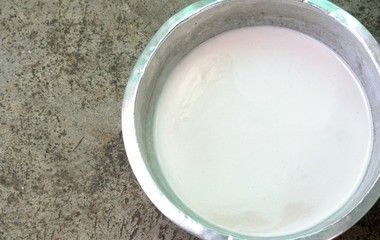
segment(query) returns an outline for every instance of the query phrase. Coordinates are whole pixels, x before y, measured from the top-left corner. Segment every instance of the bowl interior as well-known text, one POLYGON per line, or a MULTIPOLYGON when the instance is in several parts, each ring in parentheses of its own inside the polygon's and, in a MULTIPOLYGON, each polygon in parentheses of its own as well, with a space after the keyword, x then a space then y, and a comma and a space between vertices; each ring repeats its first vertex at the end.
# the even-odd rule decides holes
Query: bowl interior
POLYGON ((239 0, 235 1, 208 1, 190 6, 181 12, 182 16, 187 16, 180 21, 175 17, 168 21, 155 37, 158 42, 156 48, 150 56, 146 56, 146 64, 140 69, 135 69, 133 74, 142 73, 137 86, 137 91, 134 101, 134 121, 137 140, 142 158, 153 180, 159 189, 174 206, 188 216, 207 228, 227 236, 247 237, 220 229, 195 214, 178 199, 171 189, 163 176, 156 158, 154 145, 152 141, 152 122, 157 100, 168 76, 177 63, 189 52, 198 45, 216 35, 229 30, 250 26, 269 25, 290 28, 310 36, 324 43, 342 57, 355 73, 366 93, 371 108, 374 130, 374 140, 372 153, 369 165, 363 180, 356 192, 348 202, 332 216, 313 228, 284 238, 291 238, 303 236, 309 236, 313 238, 324 239, 337 235, 346 230, 362 217, 369 208, 374 204, 380 193, 378 180, 380 169, 380 143, 380 128, 379 124, 380 116, 380 76, 378 62, 379 48, 376 42, 364 27, 348 14, 334 5, 326 1, 310 1, 306 3, 297 0, 291 1, 270 0, 266 1, 239 0))

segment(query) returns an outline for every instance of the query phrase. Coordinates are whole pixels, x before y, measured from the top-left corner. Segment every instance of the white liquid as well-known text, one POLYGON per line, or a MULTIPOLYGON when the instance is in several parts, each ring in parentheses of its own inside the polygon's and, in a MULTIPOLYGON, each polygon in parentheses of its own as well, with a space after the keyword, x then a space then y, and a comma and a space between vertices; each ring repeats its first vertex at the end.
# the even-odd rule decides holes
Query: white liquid
POLYGON ((312 226, 324 220, 345 203, 360 182, 367 165, 372 139, 372 122, 366 98, 354 75, 340 58, 323 44, 303 34, 284 28, 264 26, 240 29, 221 34, 200 45, 181 61, 171 74, 159 100, 156 111, 154 133, 157 155, 166 178, 177 195, 188 207, 212 224, 242 234, 262 236, 275 236, 294 233, 312 226))

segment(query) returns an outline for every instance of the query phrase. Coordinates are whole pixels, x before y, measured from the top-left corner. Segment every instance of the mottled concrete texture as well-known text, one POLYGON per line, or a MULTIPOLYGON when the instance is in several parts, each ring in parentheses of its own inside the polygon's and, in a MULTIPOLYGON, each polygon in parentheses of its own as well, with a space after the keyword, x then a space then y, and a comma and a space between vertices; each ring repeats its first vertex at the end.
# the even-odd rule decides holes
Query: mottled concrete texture
MULTIPOLYGON (((163 216, 150 202, 140 188, 127 161, 121 136, 120 115, 122 96, 132 66, 152 35, 168 17, 193 1, 149 0, 0 0, 0 239, 196 239, 177 227, 163 216)), ((354 15, 380 40, 380 0, 336 0, 335 2, 354 15)), ((353 229, 338 238, 346 240, 357 239, 380 240, 380 201, 353 229)))

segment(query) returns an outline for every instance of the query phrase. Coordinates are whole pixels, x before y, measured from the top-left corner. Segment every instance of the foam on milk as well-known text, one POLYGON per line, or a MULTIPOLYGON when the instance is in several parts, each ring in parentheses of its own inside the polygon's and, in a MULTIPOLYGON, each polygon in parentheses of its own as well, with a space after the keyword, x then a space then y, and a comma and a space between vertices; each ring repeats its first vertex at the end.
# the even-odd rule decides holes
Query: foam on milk
POLYGON ((370 154, 372 138, 372 121, 366 97, 351 70, 334 52, 320 42, 298 32, 280 27, 261 26, 240 29, 227 32, 210 39, 193 50, 178 64, 169 77, 159 98, 154 121, 154 139, 157 156, 164 174, 176 194, 190 209, 209 222, 220 227, 243 234, 262 236, 272 236, 295 233, 321 222, 345 203, 362 179, 370 154))

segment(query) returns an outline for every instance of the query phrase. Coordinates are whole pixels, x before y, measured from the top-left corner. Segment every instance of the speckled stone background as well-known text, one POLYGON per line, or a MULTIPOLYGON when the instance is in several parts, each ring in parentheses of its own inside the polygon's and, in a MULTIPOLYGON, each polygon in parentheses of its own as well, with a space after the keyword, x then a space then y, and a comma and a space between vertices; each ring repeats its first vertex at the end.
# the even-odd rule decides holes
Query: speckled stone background
MULTIPOLYGON (((0 239, 196 239, 177 227, 163 216, 150 202, 140 188, 129 166, 121 138, 120 115, 122 96, 132 66, 152 35, 168 17, 193 1, 149 0, 0 0, 0 239)), ((336 0, 335 2, 354 15, 380 40, 380 0, 336 0)), ((366 217, 338 239, 346 240, 357 239, 380 240, 380 200, 366 217)))

